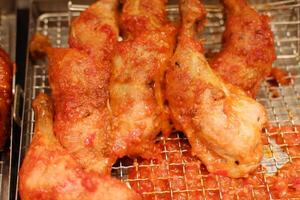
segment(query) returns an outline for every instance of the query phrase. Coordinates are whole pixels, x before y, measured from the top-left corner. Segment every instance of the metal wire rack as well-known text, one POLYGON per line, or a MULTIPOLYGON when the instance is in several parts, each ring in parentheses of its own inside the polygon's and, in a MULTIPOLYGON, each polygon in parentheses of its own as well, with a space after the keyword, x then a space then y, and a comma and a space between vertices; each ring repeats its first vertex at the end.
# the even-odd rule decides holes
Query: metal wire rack
MULTIPOLYGON (((262 84, 257 100, 264 105, 268 112, 270 127, 276 127, 276 131, 272 129, 266 129, 264 147, 265 155, 260 168, 254 175, 260 178, 256 185, 250 187, 250 195, 247 199, 276 199, 270 181, 274 172, 287 163, 291 163, 300 158, 299 150, 295 152, 293 147, 300 147, 300 142, 290 145, 285 136, 296 134, 300 134, 297 125, 300 121, 300 0, 289 0, 269 1, 252 1, 253 5, 262 13, 271 17, 271 27, 275 35, 277 59, 274 65, 287 71, 286 79, 291 79, 291 85, 270 85, 271 77, 262 84), (275 137, 281 137, 281 142, 274 143, 275 137), (287 131, 286 126, 292 127, 287 131)), ((143 190, 146 181, 152 188, 142 193, 145 199, 243 199, 235 186, 227 187, 221 176, 208 174, 199 161, 188 162, 186 155, 190 150, 187 144, 187 139, 180 133, 175 133, 169 138, 157 138, 162 148, 162 155, 165 160, 163 164, 152 161, 145 162, 136 159, 132 161, 121 160, 114 165, 112 173, 130 186, 138 190, 143 190), (174 167, 180 168, 180 173, 173 177, 171 172, 174 167), (194 167, 195 177, 189 176, 190 164, 194 167), (157 168, 166 167, 165 174, 157 174, 157 168), (193 186, 190 185, 190 179, 196 180, 197 184, 193 186), (166 187, 162 189, 160 182, 165 182, 166 187), (171 142, 173 144, 172 148, 167 144, 171 142), (183 183, 178 187, 173 187, 179 183, 183 183), (174 156, 178 158, 175 163, 174 156), (229 198, 227 192, 232 194, 229 198), (194 193, 199 195, 195 198, 194 193), (214 183, 210 183, 212 178, 214 183)), ((25 101, 22 131, 20 159, 24 157, 32 137, 34 125, 34 115, 31 105, 32 100, 40 92, 50 93, 47 75, 47 62, 39 61, 34 63, 30 61, 27 68, 25 92, 25 101)), ((78 14, 87 7, 83 5, 73 5, 69 2, 69 12, 57 13, 43 13, 37 18, 33 32, 38 31, 49 37, 55 47, 67 47, 69 18, 78 14)), ((207 5, 208 19, 204 35, 206 48, 216 52, 220 47, 221 35, 224 29, 223 24, 222 8, 211 0, 207 5)), ((167 10, 171 20, 178 19, 178 10, 176 6, 170 5, 167 10)), ((285 199, 300 199, 300 196, 293 196, 285 199)))
MULTIPOLYGON (((10 189, 11 173, 12 152, 13 124, 13 118, 11 118, 10 140, 9 147, 0 152, 0 195, 1 199, 6 200, 10 199, 9 198, 10 192, 9 194, 10 189)), ((15 58, 15 23, 15 15, 13 14, 0 14, 0 45, 10 56, 13 61, 15 58)), ((13 76, 13 91, 12 91, 14 94, 14 80, 15 78, 13 76)))

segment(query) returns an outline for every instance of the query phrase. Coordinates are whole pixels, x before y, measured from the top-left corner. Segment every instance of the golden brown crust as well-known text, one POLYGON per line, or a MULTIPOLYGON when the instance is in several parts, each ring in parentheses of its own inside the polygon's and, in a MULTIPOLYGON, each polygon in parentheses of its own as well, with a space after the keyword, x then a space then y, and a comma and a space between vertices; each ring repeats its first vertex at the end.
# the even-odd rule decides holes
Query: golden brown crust
POLYGON ((75 48, 83 51, 90 55, 93 59, 105 65, 109 68, 111 67, 111 61, 113 50, 117 41, 119 35, 117 10, 118 4, 118 0, 102 0, 98 1, 90 6, 83 12, 72 22, 69 40, 69 44, 71 48, 75 48))
POLYGON ((126 0, 123 9, 121 17, 121 24, 122 30, 125 35, 124 41, 120 42, 117 46, 114 58, 114 66, 110 83, 110 101, 113 118, 113 124, 112 129, 116 139, 114 149, 117 155, 121 157, 125 155, 136 156, 140 156, 147 158, 156 156, 155 147, 154 145, 156 136, 162 131, 168 134, 170 131, 168 117, 164 104, 164 94, 162 86, 165 71, 168 66, 173 52, 173 48, 175 41, 175 28, 167 22, 165 14, 165 0, 159 0, 152 1, 146 0, 137 0, 139 1, 126 0))
POLYGON ((196 30, 193 25, 199 20, 203 20, 204 16, 202 6, 198 0, 181 0, 180 7, 183 25, 180 34, 179 41, 172 59, 171 65, 167 72, 166 79, 166 91, 172 116, 176 127, 185 133, 192 147, 193 154, 199 158, 206 166, 209 172, 236 178, 246 176, 258 166, 262 157, 262 145, 260 138, 263 125, 266 123, 266 112, 262 105, 246 95, 242 90, 229 84, 224 83, 222 79, 215 74, 208 64, 203 54, 202 44, 195 38, 196 30), (189 5, 193 5, 195 12, 190 12, 189 5), (194 7, 198 5, 198 10, 194 7))
POLYGON ((102 0, 93 4, 83 12, 72 22, 69 43, 71 48, 66 49, 60 48, 48 49, 49 61, 49 79, 55 106, 54 130, 56 135, 61 143, 79 162, 84 168, 102 173, 110 173, 111 167, 117 158, 112 152, 111 144, 115 137, 111 133, 111 118, 109 110, 107 106, 109 97, 108 92, 108 87, 112 64, 111 63, 113 51, 118 38, 117 16, 117 0, 102 0))
POLYGON ((39 94, 33 102, 33 106, 36 116, 35 133, 26 156, 22 164, 19 175, 20 177, 19 191, 22 200, 46 200, 50 199, 57 200, 99 200, 97 199, 105 200, 118 199, 135 200, 140 198, 136 193, 132 191, 119 181, 106 175, 100 175, 96 172, 89 172, 83 169, 81 165, 71 156, 67 150, 62 147, 54 135, 53 130, 53 106, 50 98, 44 94, 39 94))
POLYGON ((9 131, 10 114, 11 110, 12 92, 12 81, 13 69, 13 65, 8 55, 4 50, 0 48, 0 149, 1 147, 2 149, 5 144, 6 138, 8 137, 9 131))
POLYGON ((105 70, 106 66, 103 66, 90 57, 85 53, 76 49, 53 49, 49 50, 49 80, 52 90, 52 94, 54 101, 55 108, 54 131, 59 140, 65 148, 75 156, 83 167, 87 169, 103 173, 109 173, 110 169, 116 158, 111 151, 110 143, 113 139, 110 132, 110 115, 107 106, 108 95, 107 88, 109 73, 105 70))
POLYGON ((167 19, 166 15, 165 6, 166 0, 123 0, 123 8, 122 13, 120 19, 120 26, 122 33, 125 38, 133 38, 139 36, 141 32, 154 30, 158 29, 165 24, 167 19))
POLYGON ((266 77, 270 75, 272 64, 276 57, 275 52, 274 41, 273 34, 269 26, 269 19, 267 16, 258 14, 255 10, 250 7, 245 0, 223 0, 223 4, 225 7, 226 20, 225 27, 225 31, 223 35, 223 46, 221 51, 215 55, 213 57, 209 62, 212 67, 225 81, 241 88, 251 96, 255 97, 261 83, 266 77))
POLYGON ((44 59, 46 57, 47 53, 47 49, 51 47, 52 46, 50 41, 48 37, 40 33, 35 33, 31 39, 29 46, 29 50, 31 58, 34 60, 40 59, 44 59))

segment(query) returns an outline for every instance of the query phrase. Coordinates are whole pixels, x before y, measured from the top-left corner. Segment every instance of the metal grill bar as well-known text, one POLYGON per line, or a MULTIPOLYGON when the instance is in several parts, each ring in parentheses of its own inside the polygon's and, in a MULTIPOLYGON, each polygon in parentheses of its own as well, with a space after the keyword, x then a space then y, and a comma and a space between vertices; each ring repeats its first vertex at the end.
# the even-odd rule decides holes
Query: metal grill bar
MULTIPOLYGON (((300 0, 283 0, 275 2, 269 1, 253 1, 253 5, 261 12, 271 17, 271 27, 275 35, 277 59, 274 65, 286 70, 288 74, 286 78, 293 78, 292 83, 287 86, 280 85, 276 86, 272 86, 267 82, 273 79, 269 77, 263 84, 259 93, 257 100, 264 105, 268 112, 270 126, 279 127, 279 131, 274 132, 266 130, 267 144, 263 145, 265 150, 270 150, 271 156, 263 160, 262 164, 266 164, 276 172, 286 160, 276 157, 281 150, 271 144, 277 136, 283 138, 282 143, 278 144, 279 148, 285 150, 287 155, 287 159, 290 162, 300 158, 300 151, 295 155, 291 154, 291 148, 299 144, 289 145, 284 136, 290 134, 299 134, 296 125, 300 123, 300 97, 299 93, 300 87, 300 59, 299 55, 300 41, 300 0), (286 131, 282 129, 287 125, 294 127, 293 131, 286 131), (274 96, 274 90, 278 93, 278 97, 274 96)), ((143 193, 143 197, 151 197, 151 199, 159 199, 165 197, 177 199, 178 195, 184 195, 185 199, 190 199, 194 193, 198 193, 202 195, 203 199, 209 199, 211 194, 220 199, 225 199, 225 190, 233 191, 235 199, 241 199, 236 186, 226 188, 220 176, 214 175, 209 175, 202 168, 200 162, 195 164, 197 171, 197 180, 199 184, 196 188, 190 187, 188 174, 190 163, 184 160, 184 155, 191 150, 182 145, 188 140, 179 133, 174 133, 172 137, 168 138, 161 137, 157 140, 163 144, 162 155, 166 162, 167 174, 160 177, 145 177, 141 172, 142 169, 148 169, 151 175, 155 175, 155 172, 161 165, 152 160, 148 162, 144 163, 136 159, 130 164, 121 160, 113 167, 112 174, 122 180, 129 186, 136 184, 138 189, 141 190, 142 184, 148 181, 155 180, 152 191, 143 193), (182 175, 174 177, 170 175, 170 170, 175 167, 180 167, 182 175), (167 188, 159 188, 156 181, 166 181, 167 188), (176 149, 168 149, 168 142, 173 142, 177 144, 176 149), (179 155, 181 160, 178 162, 173 162, 170 158, 175 155, 179 155), (176 180, 182 182, 182 188, 173 188, 176 180), (135 177, 129 177, 128 173, 131 169, 136 171, 135 177), (213 187, 209 187, 210 182, 216 183, 213 187)), ((34 116, 31 106, 31 101, 41 90, 50 94, 50 90, 47 78, 47 63, 42 62, 33 64, 29 63, 26 79, 27 85, 25 92, 25 103, 24 114, 23 135, 21 147, 21 159, 23 158, 32 138, 34 123, 34 116)), ((87 5, 75 5, 69 2, 69 13, 43 13, 36 21, 36 30, 48 36, 55 47, 66 47, 67 43, 69 19, 77 15, 87 7, 87 5)), ((208 21, 204 36, 206 49, 210 49, 214 52, 220 49, 221 35, 224 29, 224 22, 222 12, 222 8, 218 5, 207 5, 208 15, 208 21)), ((256 186, 251 186, 251 199, 260 199, 260 194, 266 194, 269 199, 275 199, 272 192, 272 184, 269 183, 270 176, 268 171, 261 166, 255 174, 261 182, 256 186)), ((172 21, 178 19, 178 8, 171 4, 168 8, 169 17, 172 21)), ((289 199, 299 199, 297 197, 289 199)))

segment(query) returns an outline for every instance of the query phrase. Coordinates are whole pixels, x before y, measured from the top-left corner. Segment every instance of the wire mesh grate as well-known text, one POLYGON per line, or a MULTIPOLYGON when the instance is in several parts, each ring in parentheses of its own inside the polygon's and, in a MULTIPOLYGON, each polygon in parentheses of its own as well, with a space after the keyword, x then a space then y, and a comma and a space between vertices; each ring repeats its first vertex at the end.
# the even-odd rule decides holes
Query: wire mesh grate
MULTIPOLYGON (((284 165, 298 163, 300 156, 300 139, 299 134, 300 126, 300 58, 299 54, 300 42, 300 0, 283 0, 279 1, 255 1, 255 7, 262 13, 271 17, 271 27, 275 35, 275 40, 277 59, 274 65, 287 71, 286 79, 292 80, 290 85, 270 84, 275 81, 270 77, 262 84, 257 100, 264 105, 268 113, 269 121, 269 127, 265 129, 265 133, 263 137, 264 145, 264 158, 260 167, 250 178, 233 180, 225 177, 209 174, 199 160, 191 156, 190 146, 182 133, 175 133, 168 138, 160 137, 156 139, 162 150, 161 155, 163 159, 160 163, 156 160, 144 161, 137 159, 131 160, 127 158, 118 161, 113 167, 112 174, 122 180, 130 187, 142 193, 144 199, 281 199, 277 196, 272 173, 276 172, 284 165)), ((40 62, 29 65, 26 79, 27 85, 25 89, 25 105, 22 146, 22 156, 24 156, 32 137, 34 124, 34 115, 30 105, 33 98, 40 92, 50 93, 47 75, 47 62, 40 62)), ((36 30, 48 36, 55 47, 67 47, 69 14, 76 15, 87 7, 69 4, 70 13, 45 13, 39 16, 36 23, 36 30)), ((221 36, 224 29, 224 23, 221 6, 210 3, 207 7, 208 13, 208 20, 204 34, 206 48, 214 52, 220 49, 221 36)), ((178 19, 178 8, 171 5, 168 9, 169 19, 174 20, 178 19)), ((297 196, 288 196, 284 199, 300 199, 300 192, 297 196)), ((287 183, 288 191, 294 189, 293 183, 287 183)), ((296 172, 300 173, 300 165, 296 165, 296 172)))

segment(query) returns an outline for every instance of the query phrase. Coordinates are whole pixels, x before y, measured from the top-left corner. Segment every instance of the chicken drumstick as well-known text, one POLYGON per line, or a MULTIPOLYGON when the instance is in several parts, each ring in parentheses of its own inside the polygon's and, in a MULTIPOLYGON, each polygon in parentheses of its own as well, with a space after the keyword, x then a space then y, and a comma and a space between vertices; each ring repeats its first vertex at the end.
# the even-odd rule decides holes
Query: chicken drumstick
POLYGON ((200 158, 210 172, 237 178, 246 176, 258 166, 262 157, 262 150, 261 133, 263 126, 266 122, 266 112, 262 105, 258 103, 236 87, 229 84, 224 83, 221 78, 216 75, 210 67, 203 54, 203 48, 201 42, 195 39, 196 29, 196 24, 205 18, 205 13, 203 5, 197 0, 180 0, 180 7, 182 22, 179 39, 175 53, 172 59, 171 67, 167 70, 166 81, 166 91, 173 120, 177 129, 181 130, 186 134, 191 145, 193 154, 200 158))
POLYGON ((114 150, 119 157, 126 155, 133 156, 141 156, 145 158, 149 158, 155 155, 154 141, 159 132, 168 132, 168 118, 165 111, 162 88, 163 75, 172 55, 175 35, 175 28, 167 22, 165 11, 165 0, 126 0, 123 9, 121 17, 121 23, 122 31, 125 37, 123 41, 118 44, 116 50, 116 54, 113 61, 114 66, 110 83, 110 103, 113 116, 113 124, 112 128, 113 134, 116 138, 114 150))
POLYGON ((50 199, 57 200, 108 200, 115 199, 134 200, 141 199, 137 194, 129 189, 119 181, 106 175, 102 176, 95 172, 86 172, 75 160, 60 144, 54 135, 53 130, 53 108, 50 98, 44 94, 39 94, 33 102, 33 107, 36 115, 35 132, 30 147, 20 170, 20 182, 19 187, 20 195, 22 200, 46 200, 50 199))
POLYGON ((273 34, 268 24, 269 18, 266 16, 259 14, 247 4, 246 0, 222 0, 225 10, 226 18, 225 31, 223 35, 223 49, 213 57, 209 62, 211 66, 223 79, 225 81, 241 88, 251 96, 255 97, 261 83, 266 77, 270 75, 272 64, 276 57, 275 55, 275 51, 273 34))
POLYGON ((55 48, 48 50, 49 62, 49 79, 55 108, 54 129, 56 135, 61 143, 79 162, 86 169, 93 170, 102 173, 110 173, 111 167, 117 158, 112 151, 112 145, 114 138, 111 132, 111 122, 110 113, 107 105, 109 97, 108 92, 109 79, 112 65, 111 62, 113 49, 117 41, 118 34, 117 19, 117 0, 106 0, 99 1, 89 7, 72 23, 71 34, 69 43, 72 48, 67 49, 55 48))

